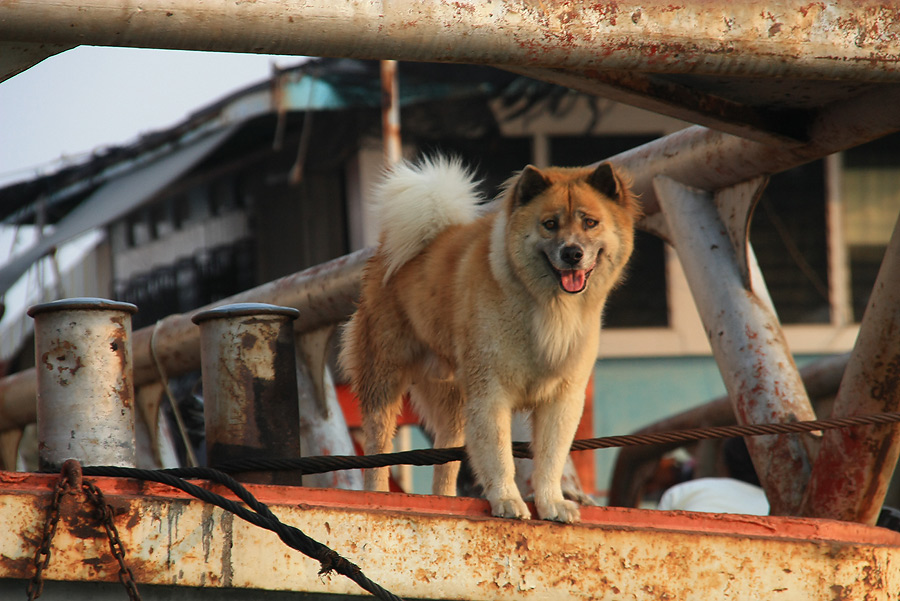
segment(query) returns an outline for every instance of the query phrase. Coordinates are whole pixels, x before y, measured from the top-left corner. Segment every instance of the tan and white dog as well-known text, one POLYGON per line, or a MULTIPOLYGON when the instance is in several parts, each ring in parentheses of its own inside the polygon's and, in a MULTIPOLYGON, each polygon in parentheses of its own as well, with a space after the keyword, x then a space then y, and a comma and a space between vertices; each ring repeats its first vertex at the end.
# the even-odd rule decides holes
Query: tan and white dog
MULTIPOLYGON (((483 211, 472 175, 456 160, 438 157, 395 167, 375 190, 383 225, 378 250, 366 266, 359 307, 344 331, 341 362, 361 403, 366 454, 389 452, 403 393, 407 392, 434 437, 436 447, 464 446, 495 516, 525 519, 531 515, 515 484, 510 429, 512 411, 531 410, 533 418, 534 500, 539 518, 567 522, 579 520, 578 504, 564 499, 559 480, 583 407, 585 390, 597 354, 601 316, 608 293, 619 281, 632 250, 634 225, 640 207, 621 176, 606 162, 595 168, 526 168, 508 181, 497 211, 483 211)), ((459 463, 435 467, 433 493, 454 496, 459 463)), ((376 468, 365 473, 367 490, 388 490, 388 468, 376 468)))

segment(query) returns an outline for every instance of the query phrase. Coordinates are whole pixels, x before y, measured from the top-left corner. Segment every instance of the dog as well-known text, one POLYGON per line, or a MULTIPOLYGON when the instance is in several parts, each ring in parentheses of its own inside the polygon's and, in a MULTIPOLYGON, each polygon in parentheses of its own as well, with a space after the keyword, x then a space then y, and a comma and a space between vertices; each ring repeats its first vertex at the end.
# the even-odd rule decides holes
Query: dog
MULTIPOLYGON (((491 211, 485 207, 472 174, 457 159, 438 156, 396 166, 375 188, 374 199, 382 219, 378 249, 365 266, 358 308, 343 330, 340 363, 361 403, 365 454, 389 452, 403 395, 407 392, 438 448, 465 445, 471 465, 495 516, 523 519, 532 517, 515 483, 510 430, 511 414, 519 409, 532 411, 534 471, 534 502, 539 518, 569 523, 580 520, 578 504, 564 498, 559 481, 583 408, 585 390, 597 355, 602 313, 607 296, 620 280, 633 248, 634 224, 641 211, 624 175, 605 162, 596 167, 539 169, 529 165, 506 182, 491 211)), ((455 496, 459 461, 434 467, 433 493, 455 496)), ((388 467, 365 470, 366 489, 388 491, 388 467)))

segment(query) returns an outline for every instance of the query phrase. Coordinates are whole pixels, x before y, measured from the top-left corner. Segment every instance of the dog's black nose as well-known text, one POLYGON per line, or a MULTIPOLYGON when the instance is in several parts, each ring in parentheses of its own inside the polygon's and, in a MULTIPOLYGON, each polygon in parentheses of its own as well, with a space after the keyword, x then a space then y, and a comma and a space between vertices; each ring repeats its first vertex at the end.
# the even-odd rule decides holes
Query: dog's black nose
POLYGON ((578 264, 582 259, 584 255, 583 249, 579 246, 575 245, 564 246, 561 252, 561 258, 566 263, 573 266, 578 264))

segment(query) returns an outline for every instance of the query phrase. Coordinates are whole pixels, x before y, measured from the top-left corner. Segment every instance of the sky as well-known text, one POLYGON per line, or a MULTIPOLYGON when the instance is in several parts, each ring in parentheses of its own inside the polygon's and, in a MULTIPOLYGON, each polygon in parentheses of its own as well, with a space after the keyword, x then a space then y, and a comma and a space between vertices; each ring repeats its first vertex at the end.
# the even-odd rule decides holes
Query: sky
POLYGON ((129 143, 145 133, 174 125, 196 110, 232 92, 269 77, 273 63, 283 67, 301 63, 302 57, 81 46, 49 58, 0 84, 0 186, 55 170, 67 161, 86 158, 93 151, 105 146, 129 143))
MULTIPOLYGON (((284 68, 301 62, 303 57, 176 51, 82 46, 49 58, 0 84, 0 186, 55 171, 67 163, 87 159, 90 153, 106 146, 128 144, 143 134, 175 125, 193 112, 235 91, 268 78, 274 63, 284 68)), ((0 358, 14 352, 21 337, 27 335, 30 322, 23 313, 25 307, 40 301, 43 288, 54 285, 55 275, 46 259, 35 265, 15 286, 0 297, 8 309, 0 318, 0 358)), ((0 227, 0 265, 35 241, 33 228, 0 227)), ((60 249, 60 268, 63 272, 98 242, 97 232, 92 232, 75 239, 60 249)))

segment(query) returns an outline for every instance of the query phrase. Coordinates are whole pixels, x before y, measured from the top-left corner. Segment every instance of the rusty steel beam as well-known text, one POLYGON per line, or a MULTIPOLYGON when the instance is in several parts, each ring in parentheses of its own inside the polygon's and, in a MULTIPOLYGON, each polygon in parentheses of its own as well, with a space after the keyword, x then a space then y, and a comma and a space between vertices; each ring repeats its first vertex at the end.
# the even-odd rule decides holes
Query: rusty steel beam
POLYGON ((70 49, 72 45, 58 45, 38 43, 17 43, 0 41, 0 82, 1 82, 22 72, 49 57, 70 49))
MULTIPOLYGON (((737 516, 592 507, 582 508, 583 523, 562 525, 541 521, 525 521, 491 518, 486 501, 477 499, 248 485, 249 490, 278 516, 357 564, 365 575, 400 597, 420 599, 482 599, 486 601, 621 599, 633 600, 759 598, 862 600, 900 589, 900 534, 890 530, 840 522, 777 517, 737 516)), ((129 564, 139 585, 174 585, 187 592, 194 586, 215 597, 215 590, 231 589, 229 593, 272 590, 342 595, 363 593, 354 583, 335 574, 323 577, 318 563, 285 547, 275 535, 165 486, 126 479, 88 478, 102 490, 113 511, 129 564)), ((58 476, 0 473, 0 519, 9 535, 0 537, 0 582, 31 577, 33 558, 46 516, 47 498, 58 476)), ((118 567, 93 513, 67 495, 45 578, 52 581, 118 582, 118 567)))
POLYGON ((885 86, 827 106, 818 112, 809 127, 809 142, 803 145, 781 146, 766 144, 698 126, 693 126, 609 158, 610 162, 628 171, 633 176, 633 188, 640 197, 646 216, 656 214, 659 209, 652 180, 655 175, 665 175, 685 185, 705 190, 717 190, 763 175, 781 172, 840 151, 871 141, 900 129, 900 86, 885 86))
POLYGON ((93 0, 89 11, 80 0, 21 0, 0 4, 0 40, 63 45, 81 44, 344 57, 649 72, 900 82, 900 68, 896 60, 900 30, 900 7, 874 0, 837 3, 809 2, 805 0, 774 0, 764 4, 711 1, 674 5, 666 0, 614 2, 528 2, 521 0, 464 0, 456 2, 409 0, 333 0, 295 4, 276 0, 252 2, 153 0, 136 4, 120 0, 93 0))
POLYGON ((527 67, 505 67, 509 71, 628 105, 766 144, 797 146, 808 141, 806 130, 814 111, 782 109, 777 107, 749 106, 690 86, 666 80, 660 81, 653 74, 630 72, 614 72, 594 70, 573 70, 527 67))
MULTIPOLYGON (((747 233, 732 232, 720 214, 731 214, 723 206, 749 208, 762 192, 763 182, 761 178, 713 194, 688 187, 659 175, 654 182, 671 241, 678 255, 739 423, 769 423, 814 420, 815 414, 767 294, 762 277, 753 261, 747 268, 748 249, 747 233)), ((747 445, 774 515, 795 515, 799 509, 816 448, 809 435, 763 436, 748 438, 747 445)))
MULTIPOLYGON (((802 515, 830 518, 872 524, 876 522, 900 453, 900 425, 887 425, 868 428, 850 428, 826 432, 822 446, 815 462, 802 508, 802 515)), ((898 221, 888 245, 860 326, 860 330, 834 405, 833 416, 840 417, 900 410, 900 219, 898 221)))

